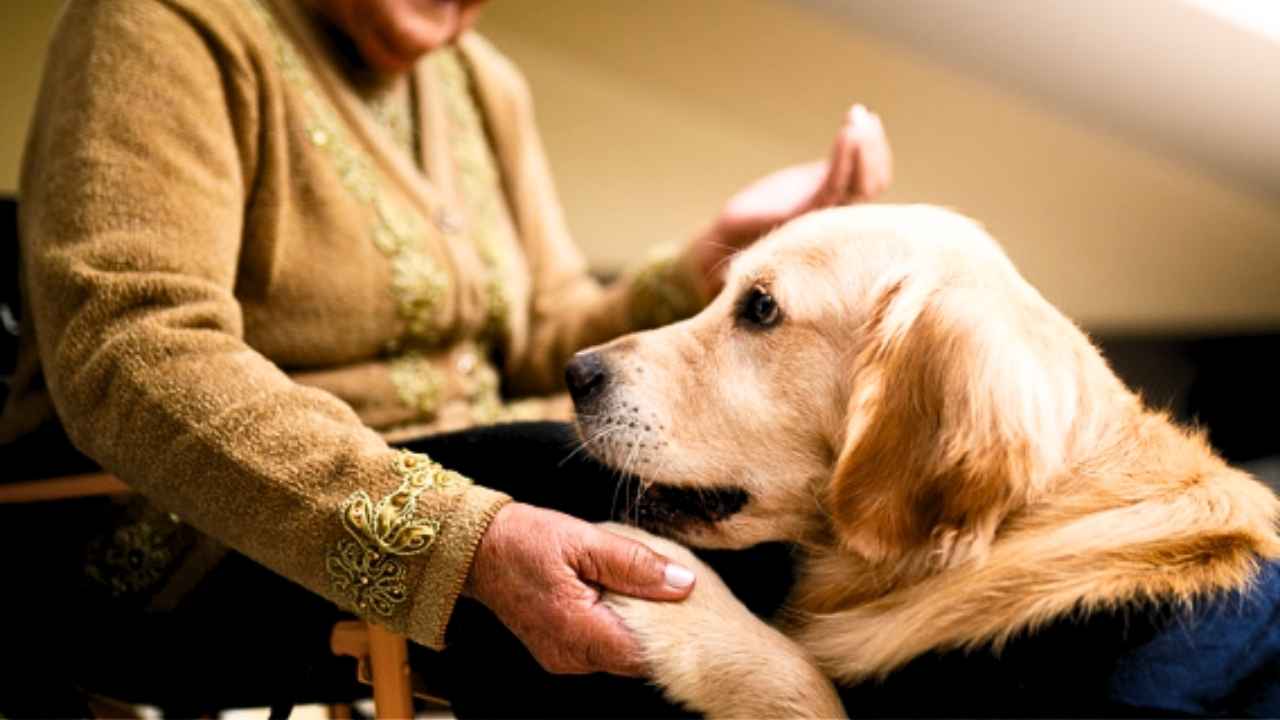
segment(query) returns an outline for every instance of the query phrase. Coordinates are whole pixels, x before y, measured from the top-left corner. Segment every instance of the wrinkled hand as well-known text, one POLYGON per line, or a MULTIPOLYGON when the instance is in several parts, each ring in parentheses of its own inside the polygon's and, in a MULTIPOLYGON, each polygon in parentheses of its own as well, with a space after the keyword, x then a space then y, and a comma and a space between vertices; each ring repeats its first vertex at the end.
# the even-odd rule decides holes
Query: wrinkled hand
POLYGON ((645 546, 564 514, 514 502, 500 509, 476 551, 466 593, 485 604, 526 646, 546 671, 564 674, 581 674, 601 671, 637 677, 646 673, 638 646, 618 617, 601 602, 601 587, 621 594, 657 600, 682 600, 692 591, 694 576, 691 570, 674 564, 645 546))
POLYGON ((861 105, 854 105, 846 116, 827 159, 785 168, 757 180, 729 199, 711 229, 695 240, 691 250, 694 264, 703 274, 713 292, 721 287, 725 259, 779 225, 811 210, 873 199, 888 187, 892 179, 892 156, 888 140, 879 117, 861 105))

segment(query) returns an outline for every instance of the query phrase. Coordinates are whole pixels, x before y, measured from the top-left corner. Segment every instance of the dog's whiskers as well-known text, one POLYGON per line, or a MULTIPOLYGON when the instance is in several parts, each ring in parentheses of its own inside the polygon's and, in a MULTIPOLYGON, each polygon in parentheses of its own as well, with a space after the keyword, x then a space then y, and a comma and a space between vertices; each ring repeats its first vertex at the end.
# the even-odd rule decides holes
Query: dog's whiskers
MULTIPOLYGON (((621 471, 623 478, 631 477, 635 477, 631 471, 632 466, 636 453, 638 449, 638 445, 633 437, 630 449, 621 467, 621 471)), ((636 504, 638 504, 643 493, 642 489, 637 495, 636 504)), ((641 480, 641 486, 643 489, 643 480, 641 480)), ((638 510, 636 519, 638 522, 638 510)))
POLYGON ((561 460, 558 466, 563 467, 565 464, 579 453, 589 448, 589 446, 601 440, 609 434, 613 432, 622 429, 617 427, 607 427, 597 431, 594 435, 579 443, 577 448, 570 452, 565 458, 561 460))

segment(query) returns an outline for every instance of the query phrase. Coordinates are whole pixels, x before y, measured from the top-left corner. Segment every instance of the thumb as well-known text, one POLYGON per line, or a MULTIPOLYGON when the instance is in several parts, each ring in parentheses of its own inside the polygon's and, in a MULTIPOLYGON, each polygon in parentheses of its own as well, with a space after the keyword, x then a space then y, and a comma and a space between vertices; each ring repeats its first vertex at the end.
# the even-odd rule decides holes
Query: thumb
POLYGON ((582 580, 625 595, 654 600, 679 600, 688 596, 694 585, 695 575, 691 570, 672 562, 641 543, 601 530, 595 533, 594 542, 587 544, 575 569, 582 580))
POLYGON ((850 185, 856 180, 858 160, 858 133, 861 127, 866 124, 866 110, 860 105, 854 105, 846 115, 843 123, 839 128, 827 162, 827 172, 820 185, 816 197, 816 207, 842 204, 849 192, 850 185))

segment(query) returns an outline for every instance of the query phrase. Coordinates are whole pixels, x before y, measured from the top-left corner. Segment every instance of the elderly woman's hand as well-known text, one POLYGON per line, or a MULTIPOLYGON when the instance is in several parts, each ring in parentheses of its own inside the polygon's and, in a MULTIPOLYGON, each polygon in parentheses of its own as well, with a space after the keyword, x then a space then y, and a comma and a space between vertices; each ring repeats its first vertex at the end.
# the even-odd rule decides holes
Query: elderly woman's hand
POLYGON ((674 564, 643 545, 564 514, 514 502, 501 509, 481 541, 468 579, 467 594, 484 603, 526 646, 544 669, 552 673, 577 674, 602 671, 620 675, 644 676, 645 668, 634 640, 616 615, 600 603, 601 588, 632 596, 658 600, 681 600, 691 592, 695 578, 692 571, 674 564))
POLYGON ((718 291, 723 281, 723 267, 727 258, 775 227, 804 213, 826 207, 873 199, 889 187, 892 177, 892 156, 888 140, 879 117, 861 105, 853 105, 838 132, 830 155, 827 159, 785 168, 759 179, 730 198, 711 228, 696 240, 690 249, 694 265, 703 273, 712 291, 718 291))

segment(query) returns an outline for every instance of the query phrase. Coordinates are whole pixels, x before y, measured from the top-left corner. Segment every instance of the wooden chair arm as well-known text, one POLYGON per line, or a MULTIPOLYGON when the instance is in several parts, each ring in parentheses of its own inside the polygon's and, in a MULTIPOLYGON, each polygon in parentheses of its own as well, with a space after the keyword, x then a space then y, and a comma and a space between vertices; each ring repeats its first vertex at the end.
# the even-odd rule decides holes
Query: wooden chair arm
POLYGON ((129 486, 114 476, 106 473, 91 473, 44 479, 0 484, 0 504, 45 502, 65 499, 126 494, 132 491, 129 486))
POLYGON ((369 624, 356 620, 338 622, 331 633, 330 644, 334 654, 355 657, 358 663, 357 678, 372 685, 376 715, 380 718, 413 718, 413 683, 408 662, 407 638, 375 624, 369 624))

